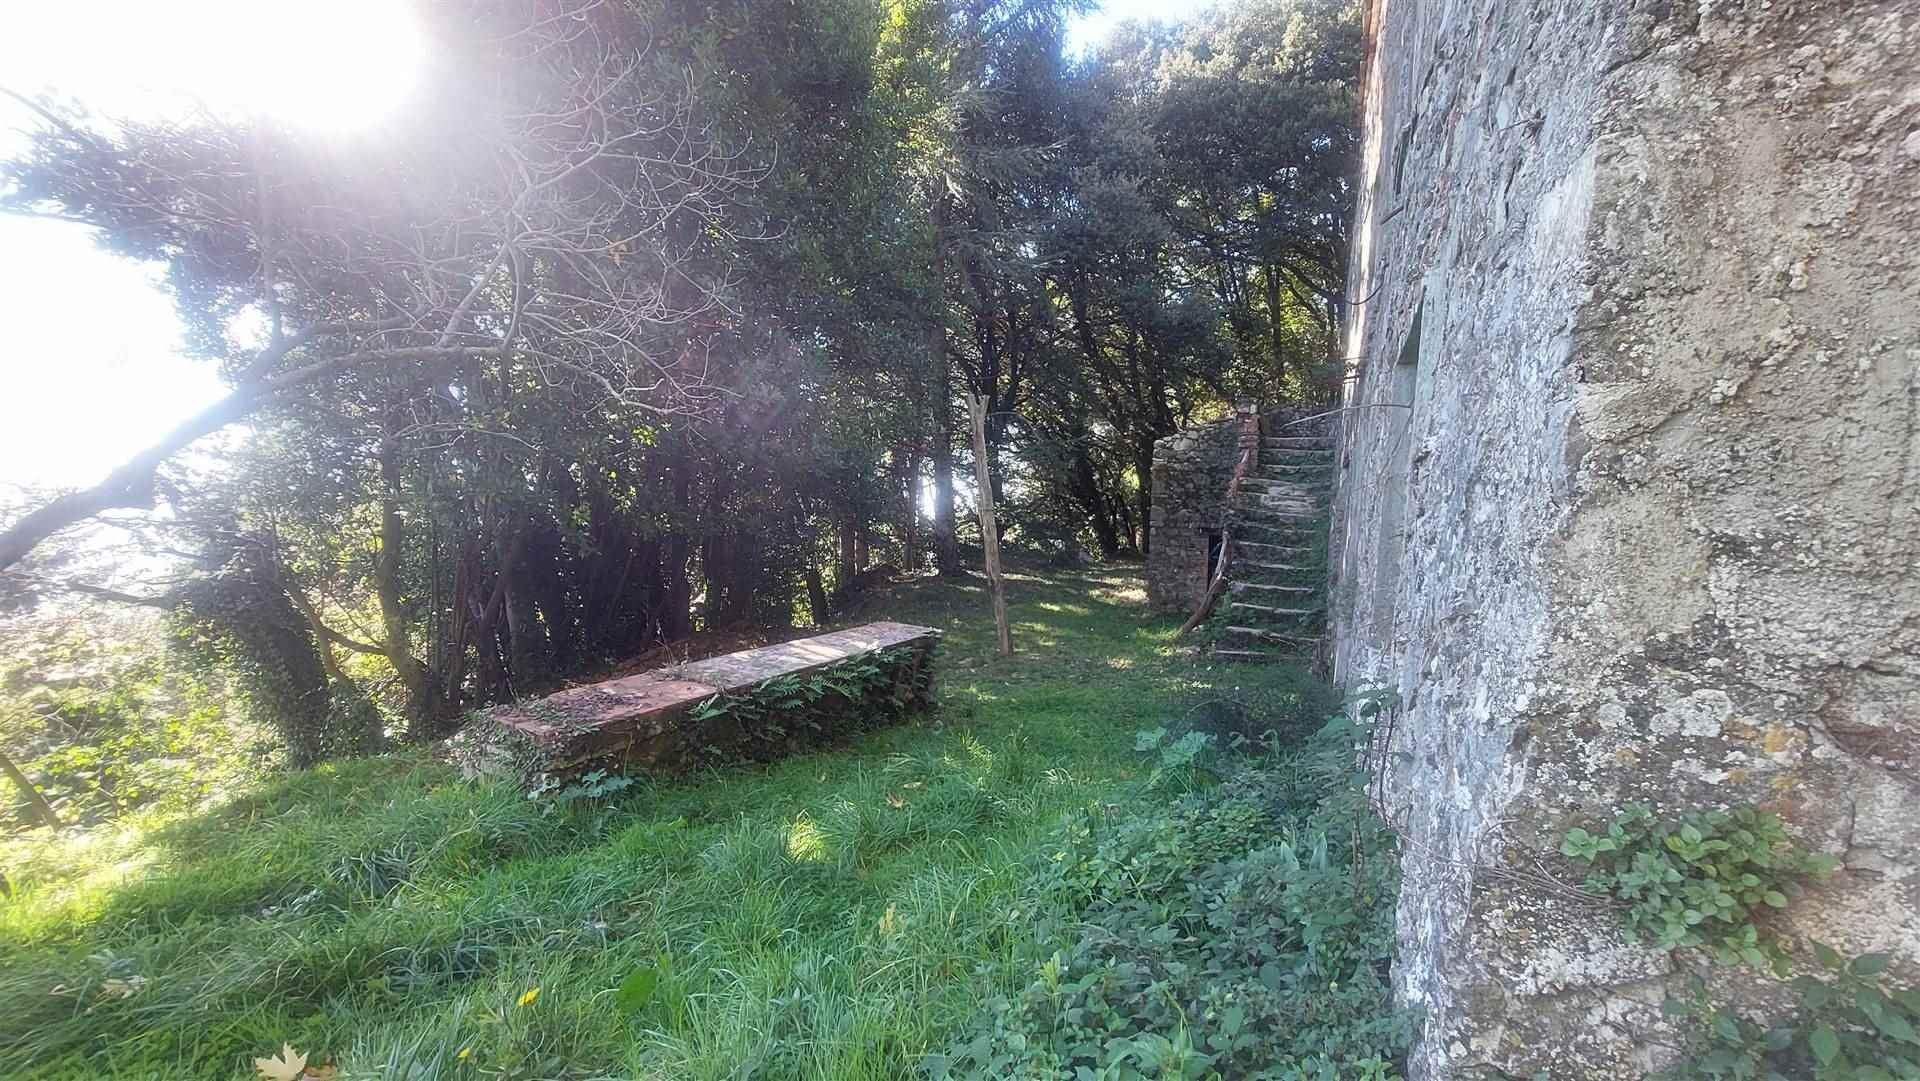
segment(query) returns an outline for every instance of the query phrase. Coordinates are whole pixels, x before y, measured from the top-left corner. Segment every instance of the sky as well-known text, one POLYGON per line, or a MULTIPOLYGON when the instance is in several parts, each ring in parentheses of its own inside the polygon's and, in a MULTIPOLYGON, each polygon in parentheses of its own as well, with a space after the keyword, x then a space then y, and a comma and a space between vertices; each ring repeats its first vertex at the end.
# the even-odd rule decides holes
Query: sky
MULTIPOLYGON (((223 114, 259 110, 325 134, 374 121, 410 84, 419 43, 382 0, 116 0, 89 6, 84 27, 60 4, 10 5, 0 42, 0 87, 32 97, 45 93, 82 103, 104 116, 143 118, 184 114, 199 105, 223 114), (386 24, 386 34, 364 34, 371 24, 386 24)), ((153 268, 99 251, 83 226, 0 215, 0 369, 0 502, 14 485, 75 486, 91 483, 223 392, 210 367, 179 356, 180 330, 153 268)), ((17 153, 33 114, 12 100, 0 97, 0 159, 17 153)))
POLYGON ((1180 21, 1211 5, 1210 0, 1107 0, 1094 10, 1075 17, 1069 27, 1068 48, 1077 52, 1101 41, 1121 22, 1132 20, 1180 21))
MULTIPOLYGON (((48 92, 114 118, 176 115, 200 106, 224 114, 258 111, 309 128, 317 138, 372 123, 405 94, 422 64, 423 44, 392 0, 110 0, 90 6, 84 28, 74 22, 70 8, 55 4, 12 4, 0 42, 0 87, 32 97, 48 92)), ((65 487, 88 485, 223 392, 210 367, 180 356, 180 330, 153 268, 99 251, 83 226, 0 215, 0 385, 0 504, 14 486, 65 487)), ((1124 19, 1179 19, 1203 6, 1196 0, 1109 0, 1101 8, 1074 18, 1068 45, 1077 52, 1095 44, 1124 19)), ((0 160, 16 154, 33 114, 0 96, 0 160)))

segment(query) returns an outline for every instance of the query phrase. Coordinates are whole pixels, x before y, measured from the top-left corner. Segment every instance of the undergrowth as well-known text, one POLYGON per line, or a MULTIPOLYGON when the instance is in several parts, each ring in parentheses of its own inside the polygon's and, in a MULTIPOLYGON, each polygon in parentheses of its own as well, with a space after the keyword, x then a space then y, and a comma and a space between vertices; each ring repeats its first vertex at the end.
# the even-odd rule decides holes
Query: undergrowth
MULTIPOLYGON (((932 1078, 1131 1078, 1392 1079, 1413 1032, 1412 1018, 1392 1008, 1389 985, 1397 865, 1392 836, 1371 814, 1353 764, 1361 729, 1337 715, 1306 744, 1242 764, 1218 785, 1197 789, 1176 802, 1123 813, 1104 805, 1073 816, 1042 877, 1042 933, 1027 986, 997 1000, 968 1036, 926 1062, 932 1078)), ((1173 739, 1152 731, 1140 748, 1191 769, 1196 732, 1173 739)))

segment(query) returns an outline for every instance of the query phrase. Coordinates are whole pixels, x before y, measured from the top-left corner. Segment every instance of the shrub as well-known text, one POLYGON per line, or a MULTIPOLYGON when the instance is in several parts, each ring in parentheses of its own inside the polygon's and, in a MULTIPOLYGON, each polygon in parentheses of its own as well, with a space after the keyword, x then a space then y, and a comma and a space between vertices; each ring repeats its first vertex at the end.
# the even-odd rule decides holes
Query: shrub
POLYGON ((1358 729, 1337 717, 1309 745, 1277 760, 1254 764, 1213 788, 1114 820, 1094 809, 1071 821, 1047 876, 1055 925, 1075 928, 1074 934, 1042 935, 1032 981, 1018 994, 998 1001, 959 1045, 924 1062, 930 1077, 1071 1077, 1390 1078, 1412 1035, 1411 1018, 1391 1006, 1388 980, 1398 873, 1391 833, 1368 815, 1351 766, 1358 729))

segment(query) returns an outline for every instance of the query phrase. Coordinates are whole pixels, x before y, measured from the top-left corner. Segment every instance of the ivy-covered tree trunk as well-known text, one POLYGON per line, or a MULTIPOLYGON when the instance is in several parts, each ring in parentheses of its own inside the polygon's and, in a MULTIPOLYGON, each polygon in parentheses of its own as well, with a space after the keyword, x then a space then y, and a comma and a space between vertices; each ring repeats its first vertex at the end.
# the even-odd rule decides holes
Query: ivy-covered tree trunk
POLYGON ((373 585, 381 615, 384 653, 406 693, 410 736, 422 736, 446 711, 432 674, 413 654, 410 620, 401 579, 401 562, 407 538, 400 506, 402 479, 399 442, 390 436, 382 436, 378 451, 381 478, 379 547, 374 564, 373 585))
POLYGON ((335 716, 331 685, 315 634, 289 596, 269 545, 257 537, 235 536, 227 542, 224 562, 211 574, 182 587, 180 612, 193 632, 186 642, 208 659, 223 662, 234 671, 258 715, 279 732, 293 767, 306 768, 329 756, 362 752, 366 734, 364 722, 335 716))

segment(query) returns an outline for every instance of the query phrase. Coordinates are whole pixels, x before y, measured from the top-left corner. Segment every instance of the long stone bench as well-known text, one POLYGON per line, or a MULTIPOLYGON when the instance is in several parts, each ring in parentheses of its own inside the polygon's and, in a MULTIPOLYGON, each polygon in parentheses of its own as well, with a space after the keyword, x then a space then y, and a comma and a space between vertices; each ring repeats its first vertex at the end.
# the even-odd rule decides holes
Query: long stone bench
POLYGON ((896 721, 930 703, 933 652, 942 633, 934 628, 891 622, 876 623, 564 690, 540 699, 500 706, 482 712, 451 744, 453 756, 470 773, 512 773, 535 785, 599 769, 615 772, 636 768, 674 770, 731 760, 765 760, 896 721))

